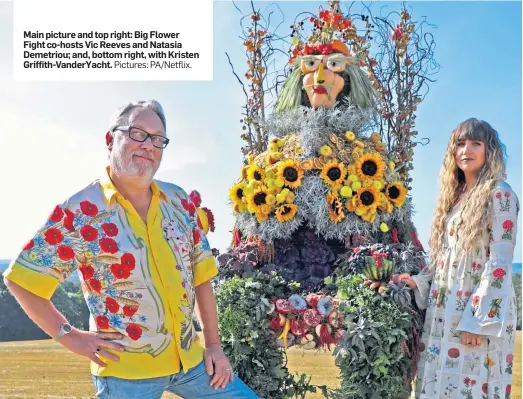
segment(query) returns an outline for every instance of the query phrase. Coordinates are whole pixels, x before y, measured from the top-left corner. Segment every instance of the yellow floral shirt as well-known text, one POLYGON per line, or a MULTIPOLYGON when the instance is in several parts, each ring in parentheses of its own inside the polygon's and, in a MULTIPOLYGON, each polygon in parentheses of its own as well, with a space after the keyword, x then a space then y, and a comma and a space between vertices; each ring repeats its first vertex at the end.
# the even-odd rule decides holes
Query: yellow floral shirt
POLYGON ((180 372, 180 363, 185 372, 203 360, 203 348, 193 325, 195 302, 195 287, 215 276, 218 271, 212 252, 195 208, 187 194, 176 185, 154 180, 152 187, 153 195, 145 224, 130 203, 116 189, 106 175, 102 180, 96 181, 55 208, 46 222, 3 274, 10 280, 39 296, 50 299, 59 284, 77 270, 79 274, 83 293, 90 312, 90 331, 117 332, 124 334, 123 340, 115 341, 127 346, 117 363, 105 358, 106 368, 91 362, 91 372, 98 376, 113 376, 129 379, 153 378, 180 372))

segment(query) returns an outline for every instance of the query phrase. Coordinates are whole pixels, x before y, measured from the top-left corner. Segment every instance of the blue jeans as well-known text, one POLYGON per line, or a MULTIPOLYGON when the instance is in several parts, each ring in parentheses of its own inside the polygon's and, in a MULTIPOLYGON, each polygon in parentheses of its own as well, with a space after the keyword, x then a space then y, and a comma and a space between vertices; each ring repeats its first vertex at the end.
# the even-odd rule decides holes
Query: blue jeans
POLYGON ((190 399, 208 398, 233 399, 259 399, 257 395, 235 375, 233 383, 229 382, 225 388, 219 388, 215 390, 209 383, 213 377, 208 375, 205 369, 203 360, 199 365, 191 369, 185 374, 182 369, 179 373, 168 376, 155 378, 135 380, 131 380, 112 377, 101 377, 93 376, 93 380, 96 388, 96 397, 100 399, 160 399, 165 391, 173 393, 183 398, 190 399))

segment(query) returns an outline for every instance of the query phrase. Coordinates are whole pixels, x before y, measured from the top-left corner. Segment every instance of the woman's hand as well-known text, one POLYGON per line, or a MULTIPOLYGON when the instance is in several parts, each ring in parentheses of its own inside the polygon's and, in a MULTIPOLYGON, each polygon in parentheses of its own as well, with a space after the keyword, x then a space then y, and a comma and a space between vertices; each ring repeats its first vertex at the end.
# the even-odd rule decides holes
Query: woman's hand
POLYGON ((412 278, 410 274, 406 273, 401 273, 403 274, 393 274, 391 277, 391 281, 390 279, 389 284, 394 284, 399 285, 397 284, 402 283, 406 285, 410 288, 412 289, 417 288, 417 284, 416 283, 412 278))
POLYGON ((482 342, 482 336, 480 335, 475 334, 467 332, 462 332, 461 335, 461 343, 464 345, 471 347, 476 347, 481 346, 482 342))

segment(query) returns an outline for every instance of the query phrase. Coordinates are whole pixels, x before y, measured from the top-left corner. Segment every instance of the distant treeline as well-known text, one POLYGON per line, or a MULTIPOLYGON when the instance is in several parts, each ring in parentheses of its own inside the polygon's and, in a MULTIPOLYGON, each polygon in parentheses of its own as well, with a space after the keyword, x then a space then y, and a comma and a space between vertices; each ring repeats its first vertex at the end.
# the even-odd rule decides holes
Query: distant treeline
MULTIPOLYGON (((0 342, 30 340, 49 339, 49 337, 27 317, 20 307, 16 300, 6 288, 2 278, 0 278, 0 342)), ((66 281, 58 287, 51 300, 60 312, 62 312, 72 325, 80 329, 87 330, 89 323, 89 313, 79 285, 66 281)), ((517 298, 518 316, 517 329, 521 331, 521 318, 522 298, 521 275, 515 273, 513 280, 517 298)))
MULTIPOLYGON (((0 278, 0 342, 11 341, 49 339, 50 337, 45 333, 33 322, 25 314, 16 300, 5 286, 2 278, 0 278)), ((89 326, 89 313, 79 285, 66 281, 58 287, 51 300, 59 311, 69 320, 70 324, 79 329, 88 330, 89 326)))

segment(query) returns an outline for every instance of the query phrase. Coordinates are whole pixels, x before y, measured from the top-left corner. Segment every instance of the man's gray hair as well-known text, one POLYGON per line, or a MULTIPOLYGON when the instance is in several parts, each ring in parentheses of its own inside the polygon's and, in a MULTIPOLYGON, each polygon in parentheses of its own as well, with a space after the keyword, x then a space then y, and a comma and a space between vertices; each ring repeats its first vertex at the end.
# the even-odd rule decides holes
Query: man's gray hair
POLYGON ((130 102, 123 106, 118 109, 112 116, 109 130, 112 134, 113 129, 118 126, 124 126, 128 125, 129 117, 136 108, 143 108, 152 110, 160 119, 163 125, 165 132, 166 130, 166 120, 164 112, 162 107, 160 103, 154 99, 152 100, 142 101, 138 101, 130 102))

